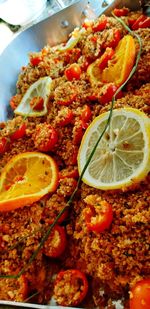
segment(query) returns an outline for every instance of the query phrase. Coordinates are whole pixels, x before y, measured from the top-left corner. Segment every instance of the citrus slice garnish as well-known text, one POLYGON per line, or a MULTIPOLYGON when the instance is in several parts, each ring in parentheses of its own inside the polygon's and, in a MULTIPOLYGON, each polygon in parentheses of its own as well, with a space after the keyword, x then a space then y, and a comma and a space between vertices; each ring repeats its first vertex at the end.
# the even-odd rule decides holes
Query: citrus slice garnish
POLYGON ((64 52, 72 49, 76 46, 82 35, 85 31, 85 29, 84 28, 78 29, 80 28, 75 28, 74 31, 73 31, 71 36, 65 45, 61 45, 56 49, 60 52, 64 52))
POLYGON ((58 183, 58 171, 57 166, 54 160, 50 156, 37 152, 27 152, 15 156, 7 163, 2 172, 0 179, 0 211, 6 211, 11 210, 28 205, 39 200, 43 196, 49 192, 52 192, 56 190, 58 183))
POLYGON ((31 117, 36 117, 45 115, 47 112, 47 105, 48 101, 52 86, 52 79, 48 76, 44 77, 39 79, 29 87, 22 99, 20 103, 14 111, 15 114, 31 117), (42 98, 43 100, 43 107, 40 111, 34 107, 32 103, 34 98, 42 98))
POLYGON ((101 58, 96 60, 88 67, 87 72, 89 79, 92 85, 93 84, 99 82, 109 83, 111 82, 115 83, 116 86, 119 86, 124 83, 124 82, 128 77, 133 67, 135 59, 136 54, 135 43, 133 37, 130 35, 125 35, 120 41, 116 48, 113 56, 111 60, 109 60, 108 65, 104 70, 99 69, 99 65, 101 62, 101 58))
MULTIPOLYGON (((124 188, 139 182, 144 179, 150 170, 150 119, 142 112, 133 108, 123 108, 114 110, 113 111, 112 118, 110 124, 99 143, 91 160, 82 178, 83 182, 93 187, 104 190, 124 188)), ((106 112, 95 118, 86 131, 84 135, 79 149, 78 158, 78 163, 79 173, 80 175, 86 162, 101 133, 103 132, 108 118, 109 112, 106 112)))

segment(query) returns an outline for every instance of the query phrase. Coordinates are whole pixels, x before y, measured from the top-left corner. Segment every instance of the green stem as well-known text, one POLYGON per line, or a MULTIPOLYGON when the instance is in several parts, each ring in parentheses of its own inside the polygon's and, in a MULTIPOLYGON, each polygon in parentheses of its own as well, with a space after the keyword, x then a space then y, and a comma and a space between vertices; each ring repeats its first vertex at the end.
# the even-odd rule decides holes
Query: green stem
POLYGON ((33 253, 28 262, 17 275, 0 275, 0 278, 19 278, 27 269, 36 257, 43 246, 45 242, 49 236, 53 228, 56 224, 61 216, 72 203, 80 184, 83 176, 94 154, 97 147, 108 127, 110 123, 112 116, 113 112, 113 108, 115 103, 116 96, 120 91, 127 83, 136 71, 140 57, 142 49, 142 44, 140 36, 138 35, 129 28, 123 21, 123 20, 117 17, 112 13, 112 14, 124 27, 129 32, 136 37, 139 43, 139 47, 140 47, 138 52, 135 64, 126 80, 117 90, 114 95, 112 99, 111 105, 107 121, 105 126, 97 141, 88 158, 83 168, 80 176, 78 180, 77 185, 66 205, 60 212, 48 229, 46 233, 43 237, 39 245, 35 251, 33 253))

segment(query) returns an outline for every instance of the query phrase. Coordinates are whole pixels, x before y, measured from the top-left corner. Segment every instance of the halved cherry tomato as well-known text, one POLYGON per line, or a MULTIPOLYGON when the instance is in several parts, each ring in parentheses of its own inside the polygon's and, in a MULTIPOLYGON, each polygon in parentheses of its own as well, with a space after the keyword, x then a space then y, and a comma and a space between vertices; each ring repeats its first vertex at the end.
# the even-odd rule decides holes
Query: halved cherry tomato
POLYGON ((110 60, 111 60, 114 54, 114 50, 111 48, 107 47, 105 51, 101 57, 100 57, 98 66, 99 66, 100 69, 103 70, 107 67, 109 59, 110 60))
POLYGON ((80 66, 76 63, 71 64, 67 69, 66 67, 65 74, 66 78, 70 81, 72 81, 74 79, 78 79, 76 80, 80 79, 81 74, 81 70, 80 66))
POLYGON ((24 137, 26 133, 26 124, 24 123, 22 123, 16 130, 13 134, 11 134, 10 138, 12 141, 17 140, 24 137))
POLYGON ((11 108, 14 110, 15 110, 19 103, 21 99, 21 95, 19 94, 15 94, 17 95, 12 96, 9 103, 10 103, 11 108))
POLYGON ((43 110, 44 103, 44 99, 43 98, 39 96, 37 96, 33 97, 34 98, 30 101, 30 105, 33 110, 39 111, 43 110))
POLYGON ((135 19, 131 18, 128 18, 128 23, 130 28, 132 29, 133 24, 135 23, 135 19))
POLYGON ((92 115, 90 107, 89 107, 87 104, 81 114, 81 115, 80 119, 81 117, 82 129, 86 129, 88 127, 89 123, 89 122, 91 119, 92 115))
POLYGON ((90 107, 89 107, 87 104, 81 114, 81 119, 85 121, 86 122, 87 122, 92 119, 91 118, 92 115, 90 107))
POLYGON ((65 126, 71 123, 73 119, 73 113, 71 109, 70 111, 70 109, 66 107, 67 108, 65 108, 62 110, 58 112, 58 114, 60 117, 59 121, 57 122, 59 125, 64 127, 65 126))
POLYGON ((0 154, 4 154, 5 152, 9 150, 10 144, 10 142, 8 138, 4 137, 0 137, 0 154))
POLYGON ((44 123, 40 123, 42 124, 37 125, 35 131, 34 142, 35 146, 39 151, 46 152, 53 150, 58 140, 58 134, 56 130, 50 124, 44 123))
POLYGON ((81 120, 75 128, 74 126, 73 135, 73 144, 75 145, 79 145, 83 136, 85 128, 84 130, 83 126, 83 122, 81 120))
POLYGON ((85 297, 88 291, 88 282, 86 277, 84 273, 76 269, 69 269, 71 270, 62 271, 58 273, 54 286, 54 297, 59 305, 64 306, 76 306, 80 304, 85 297), (67 287, 65 290, 65 286, 67 287))
POLYGON ((150 307, 150 279, 145 279, 138 281, 133 287, 130 292, 130 309, 149 309, 150 307))
POLYGON ((64 251, 66 247, 67 240, 66 239, 66 233, 64 227, 57 225, 56 224, 54 228, 53 228, 51 233, 48 238, 45 242, 43 248, 43 253, 47 256, 53 258, 59 257, 64 251))
POLYGON ((113 11, 116 16, 119 17, 128 15, 129 11, 129 9, 127 8, 120 8, 122 9, 115 8, 114 11, 113 11))
POLYGON ((84 209, 83 213, 85 217, 85 221, 88 229, 89 231, 93 231, 99 233, 104 231, 104 230, 109 228, 112 222, 113 218, 112 206, 107 202, 102 200, 103 201, 98 202, 97 205, 89 205, 84 209))
POLYGON ((107 17, 106 16, 102 16, 104 17, 102 18, 95 23, 92 27, 93 31, 96 32, 102 31, 106 28, 107 22, 107 17))
POLYGON ((30 64, 33 66, 37 66, 41 61, 42 60, 40 56, 31 56, 30 59, 30 64))
POLYGON ((140 24, 144 22, 147 18, 147 16, 146 16, 142 14, 142 16, 141 14, 137 20, 136 19, 132 26, 132 30, 136 30, 140 28, 140 24))
POLYGON ((65 106, 69 106, 75 99, 76 101, 77 93, 77 87, 73 85, 70 81, 67 81, 65 85, 65 87, 60 85, 61 86, 58 86, 55 90, 55 92, 54 97, 57 104, 65 106))
MULTIPOLYGON (((100 100, 99 98, 101 104, 105 104, 111 101, 113 97, 113 96, 117 90, 119 88, 113 84, 109 84, 111 85, 107 86, 107 88, 105 88, 105 92, 100 96, 100 100)), ((116 98, 118 99, 122 97, 123 95, 121 90, 117 95, 116 98)))
POLYGON ((105 42, 103 47, 106 49, 108 47, 110 47, 114 49, 118 44, 121 38, 121 35, 119 29, 115 29, 117 30, 114 30, 113 37, 111 41, 105 42))
POLYGON ((139 24, 139 28, 150 28, 150 17, 147 17, 145 20, 140 22, 139 24))
POLYGON ((72 169, 71 170, 69 169, 64 169, 61 171, 60 171, 59 175, 59 179, 72 178, 78 179, 79 176, 78 169, 76 168, 72 169))

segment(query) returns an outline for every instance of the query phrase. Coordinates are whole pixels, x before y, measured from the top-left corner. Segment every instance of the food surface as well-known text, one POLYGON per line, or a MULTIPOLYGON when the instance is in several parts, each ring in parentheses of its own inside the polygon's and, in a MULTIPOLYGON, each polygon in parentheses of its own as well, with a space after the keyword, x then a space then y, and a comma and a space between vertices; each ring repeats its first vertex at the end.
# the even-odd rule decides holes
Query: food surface
POLYGON ((67 42, 54 47, 46 46, 39 52, 29 54, 29 64, 21 69, 17 83, 17 94, 10 99, 10 105, 14 112, 14 118, 0 125, 0 279, 0 299, 45 304, 54 298, 58 305, 87 308, 116 309, 115 301, 119 301, 123 309, 148 309, 150 304, 150 235, 149 231, 150 221, 150 70, 150 18, 139 12, 131 12, 126 8, 113 10, 115 14, 110 17, 103 15, 94 21, 85 21, 80 29, 75 29, 67 42), (92 150, 93 155, 88 163, 92 150), (116 18, 120 17, 123 24, 116 18), (142 43, 142 49, 138 42, 142 43), (99 144, 95 146, 99 138, 99 144))

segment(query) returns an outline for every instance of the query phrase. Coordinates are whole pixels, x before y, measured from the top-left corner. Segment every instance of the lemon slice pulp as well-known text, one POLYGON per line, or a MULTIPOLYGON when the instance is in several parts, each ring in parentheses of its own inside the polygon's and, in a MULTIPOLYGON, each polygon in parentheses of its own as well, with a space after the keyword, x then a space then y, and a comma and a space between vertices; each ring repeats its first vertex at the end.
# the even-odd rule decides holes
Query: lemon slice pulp
POLYGON ((48 100, 51 90, 52 83, 52 79, 48 76, 41 78, 31 85, 26 92, 22 99, 20 103, 15 110, 14 113, 20 115, 31 117, 36 117, 45 115, 47 112, 47 106, 48 100), (35 110, 31 107, 30 103, 33 98, 35 98, 36 97, 42 97, 43 99, 43 109, 40 111, 35 110))
MULTIPOLYGON (((127 187, 134 183, 140 182, 147 175, 150 170, 150 119, 142 112, 133 108, 114 109, 110 124, 99 143, 93 156, 82 178, 83 182, 93 187, 105 190, 109 190, 123 188, 127 187)), ((78 162, 79 174, 81 174, 83 168, 88 158, 100 135, 104 129, 108 118, 109 112, 107 112, 95 118, 84 134, 79 150, 78 157, 78 162)))

